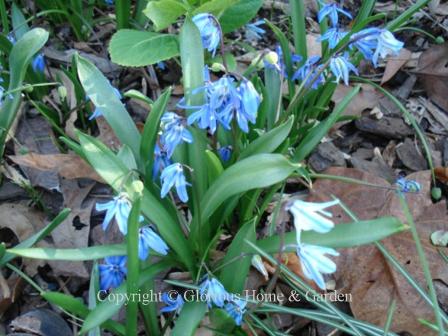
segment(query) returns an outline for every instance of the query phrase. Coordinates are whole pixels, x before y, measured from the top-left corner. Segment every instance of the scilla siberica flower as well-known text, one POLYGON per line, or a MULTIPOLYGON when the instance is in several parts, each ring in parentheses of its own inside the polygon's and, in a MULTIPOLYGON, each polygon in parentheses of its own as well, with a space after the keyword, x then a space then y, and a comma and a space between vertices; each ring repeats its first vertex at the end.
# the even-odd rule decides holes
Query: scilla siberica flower
POLYGON ((378 59, 379 57, 384 58, 389 55, 398 55, 400 51, 403 47, 404 43, 396 39, 392 33, 386 29, 382 29, 378 37, 378 43, 374 54, 372 58, 372 61, 375 66, 377 66, 378 59))
POLYGON ((218 149, 218 153, 222 161, 225 162, 229 161, 231 157, 232 153, 232 146, 228 145, 230 146, 225 146, 218 149))
POLYGON ((345 85, 348 85, 349 81, 349 75, 350 71, 356 73, 354 74, 358 74, 358 70, 356 68, 348 59, 348 52, 343 55, 335 56, 331 58, 330 63, 330 69, 336 78, 335 82, 338 83, 341 79, 344 81, 345 85))
POLYGON ((332 25, 332 26, 336 26, 338 23, 338 15, 340 14, 344 15, 350 19, 352 19, 352 15, 348 12, 344 10, 336 3, 332 3, 328 4, 324 4, 323 6, 318 13, 318 20, 320 24, 322 22, 324 18, 328 16, 332 25))
POLYGON ((131 208, 131 204, 126 195, 123 193, 118 196, 114 197, 111 201, 104 203, 97 203, 95 207, 97 211, 107 211, 104 219, 102 225, 103 230, 106 230, 110 223, 114 217, 122 234, 127 235, 127 223, 131 208))
MULTIPOLYGON (((92 115, 87 119, 92 120, 99 117, 103 115, 103 114, 100 108, 96 107, 92 115)), ((113 92, 117 98, 122 99, 122 96, 118 89, 113 87, 113 92)))
POLYGON ((264 24, 266 22, 263 20, 259 20, 255 22, 247 24, 246 27, 245 35, 246 39, 247 40, 252 42, 257 41, 263 37, 260 35, 264 35, 266 32, 265 30, 259 27, 259 26, 264 24))
POLYGON ((321 65, 318 64, 320 60, 320 56, 312 56, 307 59, 304 65, 297 70, 293 75, 292 80, 296 80, 298 79, 301 81, 306 81, 305 84, 306 88, 311 86, 312 89, 317 89, 321 84, 325 82, 325 78, 321 69, 321 65))
POLYGON ((167 245, 159 235, 152 230, 149 226, 139 228, 139 242, 138 255, 141 260, 146 260, 148 256, 151 249, 158 253, 162 255, 166 255, 169 249, 167 245))
POLYGON ((185 178, 182 164, 178 163, 174 163, 163 170, 161 176, 162 183, 161 196, 163 198, 165 197, 173 186, 175 186, 178 195, 180 200, 184 203, 188 201, 188 194, 185 186, 189 186, 190 184, 186 182, 186 178, 185 178))
POLYGON ((332 214, 324 209, 339 204, 339 200, 337 200, 321 203, 315 203, 307 202, 299 200, 294 200, 287 208, 292 214, 294 218, 294 226, 297 231, 308 231, 312 230, 321 233, 327 233, 334 227, 334 223, 326 217, 332 217, 332 214))
POLYGON ((199 30, 201 36, 203 47, 209 51, 214 57, 220 41, 221 35, 220 27, 218 26, 218 22, 216 18, 212 15, 208 13, 202 13, 194 16, 192 19, 195 24, 199 30))
POLYGON ((32 67, 35 73, 43 73, 45 68, 45 64, 44 55, 41 53, 40 53, 34 57, 32 61, 32 67))
POLYGON ((155 145, 154 154, 154 161, 152 175, 153 179, 157 179, 156 178, 161 170, 162 170, 166 167, 172 164, 171 160, 168 157, 167 153, 164 148, 162 150, 158 144, 155 145))
POLYGON ((162 300, 166 305, 167 306, 161 308, 160 311, 162 313, 171 312, 175 312, 175 314, 179 314, 184 304, 184 301, 181 294, 177 294, 176 298, 173 298, 173 292, 168 293, 163 293, 162 296, 162 300))
POLYGON ((325 254, 329 254, 337 257, 339 253, 333 249, 314 245, 302 244, 297 244, 297 254, 300 260, 302 270, 305 276, 309 279, 312 279, 323 291, 326 288, 324 279, 321 273, 326 274, 334 273, 336 270, 336 264, 332 260, 325 256, 325 254))
POLYGON ((236 325, 240 326, 241 325, 243 316, 246 311, 246 308, 247 302, 243 300, 236 298, 231 301, 225 304, 224 308, 229 315, 234 319, 236 325))
POLYGON ((126 276, 127 272, 126 264, 127 258, 124 256, 113 256, 104 258, 105 263, 99 265, 100 286, 101 290, 107 290, 111 289, 116 288, 121 284, 126 276))
POLYGON ((227 292, 222 284, 215 278, 210 278, 208 275, 200 285, 199 289, 200 295, 205 297, 209 307, 211 307, 211 303, 215 304, 218 307, 223 308, 225 301, 228 301, 230 296, 228 292, 227 292))
POLYGON ((243 132, 248 133, 249 129, 248 122, 255 124, 259 105, 260 105, 261 101, 261 97, 256 90, 252 83, 248 79, 243 79, 240 85, 237 89, 239 99, 233 103, 235 103, 235 113, 237 122, 240 128, 243 132))
POLYGON ((323 35, 318 38, 318 41, 322 42, 323 41, 328 41, 328 46, 332 49, 334 49, 339 43, 347 34, 347 32, 343 31, 336 27, 332 27, 334 28, 329 28, 323 35))
POLYGON ((193 137, 191 133, 187 130, 183 122, 183 118, 172 112, 167 112, 162 116, 161 120, 164 129, 160 139, 163 146, 167 153, 168 159, 172 156, 176 147, 182 142, 191 143, 193 142, 193 137))
POLYGON ((404 193, 415 193, 420 191, 421 190, 421 186, 417 181, 413 180, 408 180, 403 177, 401 177, 397 179, 396 183, 398 191, 400 191, 404 193))

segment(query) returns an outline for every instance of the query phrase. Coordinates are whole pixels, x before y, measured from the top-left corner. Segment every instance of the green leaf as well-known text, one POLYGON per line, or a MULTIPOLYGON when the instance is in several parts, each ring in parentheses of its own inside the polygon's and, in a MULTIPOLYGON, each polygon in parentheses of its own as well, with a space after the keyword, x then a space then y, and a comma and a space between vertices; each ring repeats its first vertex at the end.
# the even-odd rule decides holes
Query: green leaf
POLYGON ((266 133, 261 136, 247 146, 241 153, 240 158, 241 159, 248 157, 255 154, 267 153, 271 153, 277 149, 284 141, 288 136, 291 130, 295 117, 291 116, 286 122, 266 133))
POLYGON ((209 188, 204 197, 201 206, 202 211, 201 216, 201 222, 203 223, 212 215, 214 211, 230 197, 249 190, 254 189, 267 187, 284 180, 295 170, 298 168, 282 155, 278 154, 259 154, 250 157, 238 162, 227 169, 223 173, 209 188))
POLYGON ((206 2, 194 11, 194 15, 201 13, 210 13, 216 16, 218 16, 225 10, 233 5, 239 1, 237 0, 214 0, 206 2))
MULTIPOLYGON (((98 174, 117 192, 119 192, 125 189, 132 200, 139 195, 133 189, 129 171, 125 165, 113 154, 112 151, 99 141, 94 138, 79 132, 78 135, 84 155, 98 174)), ((172 214, 166 210, 160 199, 154 196, 146 188, 143 192, 142 209, 143 214, 153 223, 156 225, 162 237, 167 243, 177 254, 180 260, 191 270, 195 268, 190 247, 176 219, 176 214, 172 214)))
POLYGON ((142 136, 142 140, 140 146, 140 155, 145 166, 145 171, 146 179, 149 180, 152 178, 152 171, 154 159, 154 155, 153 155, 159 129, 160 121, 161 118, 166 109, 171 93, 171 89, 167 89, 156 101, 153 105, 151 111, 148 116, 145 124, 142 136))
POLYGON ((179 50, 177 38, 176 36, 167 34, 160 34, 149 32, 127 29, 123 29, 115 33, 112 38, 109 47, 111 59, 114 63, 124 66, 135 67, 147 66, 162 61, 166 60, 179 55, 179 50))
POLYGON ((139 148, 141 137, 139 132, 134 122, 120 100, 113 92, 113 87, 103 74, 89 61, 81 56, 77 56, 77 70, 80 81, 87 95, 98 109, 100 108, 106 120, 113 130, 116 135, 122 143, 128 145, 131 149, 135 157, 139 158, 139 148))
POLYGON ((220 160, 215 153, 209 150, 206 150, 206 157, 207 167, 209 182, 210 184, 214 182, 222 173, 224 169, 220 160))
POLYGON ((335 108, 331 114, 323 121, 313 128, 307 134, 296 149, 293 161, 297 162, 301 161, 307 157, 319 143, 329 130, 335 123, 339 118, 353 98, 359 93, 360 87, 359 84, 349 92, 344 98, 335 108))
POLYGON ((149 2, 146 8, 143 12, 154 24, 157 31, 159 31, 166 28, 176 20, 177 18, 185 13, 187 9, 181 2, 174 0, 161 0, 159 1, 149 1, 149 2))
POLYGON ((17 40, 21 39, 30 29, 22 12, 18 6, 14 3, 12 3, 12 13, 11 17, 13 29, 14 29, 14 35, 16 39, 17 40))
POLYGON ((239 0, 238 2, 226 10, 220 18, 220 22, 224 33, 227 33, 235 30, 247 23, 253 18, 254 18, 258 11, 261 7, 263 3, 263 0, 239 0))
POLYGON ((117 154, 117 158, 121 160, 126 167, 130 170, 137 170, 137 164, 134 156, 131 150, 128 145, 123 145, 117 154))
MULTIPOLYGON (((90 312, 87 306, 83 303, 81 299, 76 298, 72 296, 57 292, 45 292, 41 294, 44 299, 53 304, 58 306, 63 309, 84 319, 90 312)), ((125 335, 125 329, 122 325, 117 322, 109 320, 104 322, 102 326, 106 329, 116 334, 121 335, 125 335)))
POLYGON ((106 245, 82 248, 70 249, 44 248, 16 248, 8 249, 7 252, 19 256, 33 259, 52 260, 61 260, 82 261, 99 259, 110 256, 119 256, 126 255, 126 244, 117 244, 115 245, 106 245))
MULTIPOLYGON (((18 40, 14 45, 9 56, 10 76, 8 91, 12 91, 21 87, 27 70, 27 68, 33 57, 45 44, 49 35, 44 29, 36 28, 26 33, 20 40, 18 40)), ((4 143, 10 128, 14 120, 20 104, 22 93, 18 91, 12 93, 12 99, 5 99, 0 109, 0 157, 3 157, 4 143)))
MULTIPOLYGON (((70 213, 70 209, 63 209, 47 226, 32 236, 23 241, 14 247, 16 248, 23 249, 28 248, 32 246, 47 236, 58 226, 67 218, 70 213)), ((0 266, 4 266, 5 264, 9 262, 17 256, 10 253, 5 253, 0 260, 0 266)))
POLYGON ((245 244, 245 240, 255 242, 256 238, 255 225, 256 221, 253 219, 242 226, 233 240, 225 256, 222 261, 222 265, 225 265, 220 272, 219 279, 229 293, 241 293, 244 289, 245 284, 251 263, 251 249, 249 245, 245 244))
MULTIPOLYGON (((311 231, 306 231, 302 233, 302 239, 305 243, 318 245, 335 248, 344 248, 367 244, 383 239, 389 236, 406 230, 407 228, 400 220, 394 217, 384 217, 376 219, 336 225, 333 230, 328 233, 321 234, 311 231)), ((256 242, 260 248, 269 253, 277 253, 279 249, 280 239, 279 234, 256 242)), ((284 245, 297 245, 296 232, 285 233, 284 245)), ((294 251, 293 246, 286 251, 294 251)))
MULTIPOLYGON (((125 298, 127 283, 123 282, 119 287, 112 291, 112 292, 116 298, 122 298, 115 301, 104 300, 98 303, 97 307, 89 313, 86 317, 80 332, 82 334, 102 324, 119 312, 120 308, 125 304, 125 298)), ((140 272, 138 285, 141 287, 145 283, 153 279, 160 272, 173 266, 171 262, 165 260, 154 264, 145 269, 140 272)))
POLYGON ((195 332, 200 322, 202 321, 207 310, 207 305, 203 302, 189 302, 185 303, 179 316, 176 321, 175 326, 170 336, 193 336, 196 334, 195 332))

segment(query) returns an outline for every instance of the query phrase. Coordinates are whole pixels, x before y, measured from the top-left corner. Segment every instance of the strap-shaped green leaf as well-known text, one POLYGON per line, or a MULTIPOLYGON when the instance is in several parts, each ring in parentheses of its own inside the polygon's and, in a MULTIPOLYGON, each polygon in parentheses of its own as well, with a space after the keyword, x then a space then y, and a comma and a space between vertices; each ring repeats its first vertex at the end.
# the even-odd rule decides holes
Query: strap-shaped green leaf
POLYGON ((187 11, 186 6, 182 2, 174 0, 161 0, 157 1, 149 1, 146 8, 143 12, 154 24, 157 31, 159 31, 166 28, 176 20, 176 19, 187 11))
POLYGON ((207 311, 207 306, 205 302, 189 302, 184 305, 180 314, 176 322, 175 327, 172 332, 170 336, 193 336, 199 324, 203 319, 205 314, 207 311))

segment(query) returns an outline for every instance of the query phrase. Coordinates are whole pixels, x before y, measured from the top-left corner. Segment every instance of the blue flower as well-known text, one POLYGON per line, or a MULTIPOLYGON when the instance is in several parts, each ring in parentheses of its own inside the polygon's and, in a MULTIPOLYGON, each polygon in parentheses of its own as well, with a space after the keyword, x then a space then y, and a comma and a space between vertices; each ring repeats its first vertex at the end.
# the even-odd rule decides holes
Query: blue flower
POLYGON ((376 28, 366 28, 352 35, 350 39, 351 42, 350 47, 352 50, 354 45, 363 55, 366 60, 372 60, 373 55, 378 43, 377 38, 381 31, 380 29, 376 28))
POLYGON ((126 264, 127 258, 124 256, 113 256, 104 258, 105 263, 99 265, 100 286, 101 290, 107 290, 111 289, 116 288, 123 282, 125 278, 127 273, 126 264))
MULTIPOLYGON (((100 108, 96 107, 94 111, 90 117, 87 119, 92 120, 99 117, 103 115, 102 110, 101 112, 100 108)), ((118 98, 121 100, 122 99, 122 95, 121 94, 117 88, 113 87, 113 92, 116 96, 118 98)))
POLYGON ((298 79, 301 81, 305 81, 305 87, 310 87, 310 85, 312 89, 317 89, 321 84, 325 82, 325 78, 322 70, 321 65, 318 64, 320 60, 320 56, 312 56, 308 58, 304 65, 297 70, 293 75, 292 80, 298 79))
POLYGON ((127 235, 127 223, 131 208, 131 204, 125 194, 121 194, 120 196, 114 197, 111 201, 104 203, 97 203, 95 207, 97 211, 107 211, 104 219, 102 225, 103 230, 106 230, 110 223, 114 217, 122 234, 127 235))
POLYGON ((139 229, 139 241, 138 252, 140 260, 146 260, 148 256, 151 249, 158 253, 165 256, 168 252, 169 248, 160 236, 156 233, 150 228, 151 227, 146 226, 139 229))
POLYGON ((228 145, 230 146, 225 146, 218 149, 218 153, 222 161, 226 162, 230 160, 232 153, 232 146, 228 145))
POLYGON ((421 186, 417 181, 413 180, 408 180, 403 177, 401 177, 397 179, 396 183, 398 190, 404 193, 410 193, 408 192, 414 193, 418 192, 421 190, 421 186))
POLYGON ((378 36, 378 42, 377 47, 374 54, 373 53, 372 62, 376 68, 379 57, 384 58, 389 55, 398 55, 400 51, 403 47, 404 43, 396 39, 390 31, 383 29, 378 36))
POLYGON ((166 167, 172 164, 171 160, 169 159, 167 154, 165 150, 160 148, 161 147, 157 144, 155 145, 154 154, 154 160, 152 172, 153 181, 158 176, 159 172, 165 168, 166 167))
POLYGON ((323 290, 325 290, 325 282, 323 278, 322 274, 328 274, 332 273, 336 271, 336 264, 332 260, 325 256, 325 254, 329 254, 337 257, 339 253, 333 249, 314 245, 302 244, 298 244, 297 249, 297 254, 300 260, 301 266, 303 273, 307 278, 312 280, 323 290))
POLYGON ((35 73, 43 73, 45 68, 45 64, 44 55, 41 53, 40 53, 34 57, 32 61, 32 67, 35 73))
POLYGON ((203 47, 209 51, 214 56, 220 41, 221 35, 220 27, 219 27, 217 19, 212 15, 208 13, 202 13, 194 16, 192 20, 195 24, 199 30, 201 36, 203 47))
POLYGON ((318 19, 319 23, 322 22, 325 17, 329 16, 330 21, 332 25, 332 26, 336 26, 338 23, 338 17, 339 13, 344 15, 350 19, 352 19, 352 15, 348 12, 339 7, 340 6, 336 3, 332 3, 330 4, 326 4, 322 7, 318 13, 318 19))
POLYGON ((179 314, 184 304, 184 300, 180 294, 177 294, 177 296, 174 300, 172 297, 173 292, 168 293, 163 293, 162 296, 162 300, 167 306, 161 308, 160 311, 161 313, 172 312, 174 311, 177 314, 179 314))
POLYGON ((114 0, 104 0, 104 2, 108 5, 113 5, 114 4, 114 0))
POLYGON ((294 200, 287 208, 292 214, 294 218, 294 224, 296 231, 306 231, 313 230, 320 233, 325 233, 330 231, 334 227, 334 223, 326 217, 332 217, 332 214, 329 212, 323 209, 339 204, 339 200, 321 203, 315 203, 307 202, 299 200, 294 200))
POLYGON ((342 78, 346 86, 349 82, 349 75, 350 71, 355 72, 353 73, 358 74, 358 70, 356 68, 348 59, 348 53, 345 53, 344 55, 332 57, 330 61, 330 69, 336 78, 335 82, 338 83, 342 78))
POLYGON ((162 61, 161 61, 156 64, 156 65, 159 69, 163 71, 164 70, 167 68, 166 63, 162 61))
POLYGON ((247 133, 249 130, 248 125, 248 121, 255 125, 258 109, 261 102, 261 96, 260 96, 251 82, 245 79, 244 79, 238 88, 238 92, 241 98, 241 103, 240 108, 236 109, 236 118, 240 129, 247 133))
POLYGON ((265 20, 259 20, 255 22, 247 24, 246 27, 245 35, 247 40, 250 41, 256 41, 262 38, 262 36, 260 36, 266 33, 266 31, 258 26, 265 24, 265 20))
POLYGON ((246 308, 247 302, 243 300, 237 298, 225 304, 224 308, 229 315, 235 320, 235 324, 239 326, 241 325, 243 316, 246 311, 246 308))
POLYGON ((172 112, 167 112, 162 116, 161 121, 163 124, 164 130, 161 136, 161 142, 163 146, 167 153, 168 159, 172 156, 176 147, 182 142, 193 143, 193 138, 192 134, 188 131, 183 123, 183 119, 174 113, 172 112))
POLYGON ((334 28, 329 28, 323 35, 318 38, 318 41, 328 41, 328 44, 331 49, 334 49, 339 43, 347 34, 347 32, 343 31, 336 27, 332 27, 334 28))
POLYGON ((225 289, 223 285, 215 278, 211 278, 211 279, 207 276, 206 278, 200 285, 199 291, 201 296, 205 296, 205 297, 210 308, 212 302, 218 307, 223 307, 226 300, 229 300, 230 295, 225 289))
POLYGON ((186 188, 191 184, 187 183, 184 175, 183 166, 179 163, 175 163, 163 169, 161 176, 162 183, 161 196, 163 198, 165 197, 173 186, 175 186, 178 195, 180 200, 184 203, 188 201, 188 194, 186 188))

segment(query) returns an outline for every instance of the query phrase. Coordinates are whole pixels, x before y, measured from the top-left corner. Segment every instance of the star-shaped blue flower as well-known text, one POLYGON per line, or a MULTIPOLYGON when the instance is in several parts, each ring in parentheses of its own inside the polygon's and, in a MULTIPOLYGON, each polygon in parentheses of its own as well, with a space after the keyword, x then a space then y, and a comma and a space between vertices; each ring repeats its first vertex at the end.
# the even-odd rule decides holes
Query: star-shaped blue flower
POLYGON ((336 27, 332 27, 334 28, 329 28, 323 35, 318 38, 318 41, 328 41, 328 46, 332 49, 334 49, 339 43, 347 34, 348 33, 336 27))
POLYGON ((215 278, 210 278, 208 275, 200 285, 200 289, 199 289, 201 296, 205 296, 205 297, 210 308, 212 303, 218 307, 223 307, 225 302, 229 300, 230 295, 225 289, 223 285, 215 278))
POLYGON ((194 16, 192 20, 195 24, 199 30, 201 36, 203 47, 209 51, 212 55, 214 57, 217 49, 220 42, 221 34, 220 27, 218 26, 218 22, 216 18, 212 14, 206 13, 202 13, 194 16))
POLYGON ((116 288, 123 282, 126 276, 127 272, 126 264, 127 258, 124 256, 113 256, 105 258, 105 263, 99 265, 100 286, 101 290, 107 290, 111 289, 116 288))
POLYGON ((349 18, 350 19, 352 19, 352 15, 347 11, 343 10, 337 3, 332 3, 328 4, 325 4, 318 13, 318 19, 319 23, 323 21, 325 19, 324 18, 328 16, 333 27, 337 26, 338 22, 338 18, 339 14, 341 14, 349 18))
POLYGON ((173 292, 168 293, 163 293, 162 296, 162 300, 166 305, 167 306, 161 308, 160 311, 162 313, 171 312, 175 312, 175 314, 179 314, 184 304, 184 300, 180 294, 177 294, 176 298, 173 298, 173 292))
POLYGON ((236 325, 240 326, 241 325, 243 316, 246 311, 246 308, 247 302, 243 300, 236 298, 232 300, 225 304, 224 308, 229 315, 234 319, 236 325))
POLYGON ((160 139, 161 143, 166 151, 168 158, 171 158, 177 146, 182 142, 191 143, 193 142, 193 137, 191 133, 187 130, 185 126, 182 118, 172 112, 167 112, 162 116, 161 121, 163 125, 163 132, 160 139))
POLYGON ((356 68, 348 59, 348 52, 343 55, 335 56, 330 59, 330 69, 336 78, 335 82, 338 83, 342 79, 346 85, 350 84, 349 83, 349 73, 352 72, 358 75, 358 71, 356 68))
POLYGON ((158 253, 162 255, 166 255, 169 249, 167 245, 159 235, 152 230, 149 226, 139 228, 139 240, 138 255, 141 260, 146 260, 148 256, 151 249, 158 253))
POLYGON ((188 194, 186 188, 191 184, 187 183, 184 174, 183 166, 179 163, 175 163, 163 169, 161 176, 162 183, 161 196, 163 198, 165 197, 173 186, 175 187, 180 200, 184 203, 188 201, 188 194))

